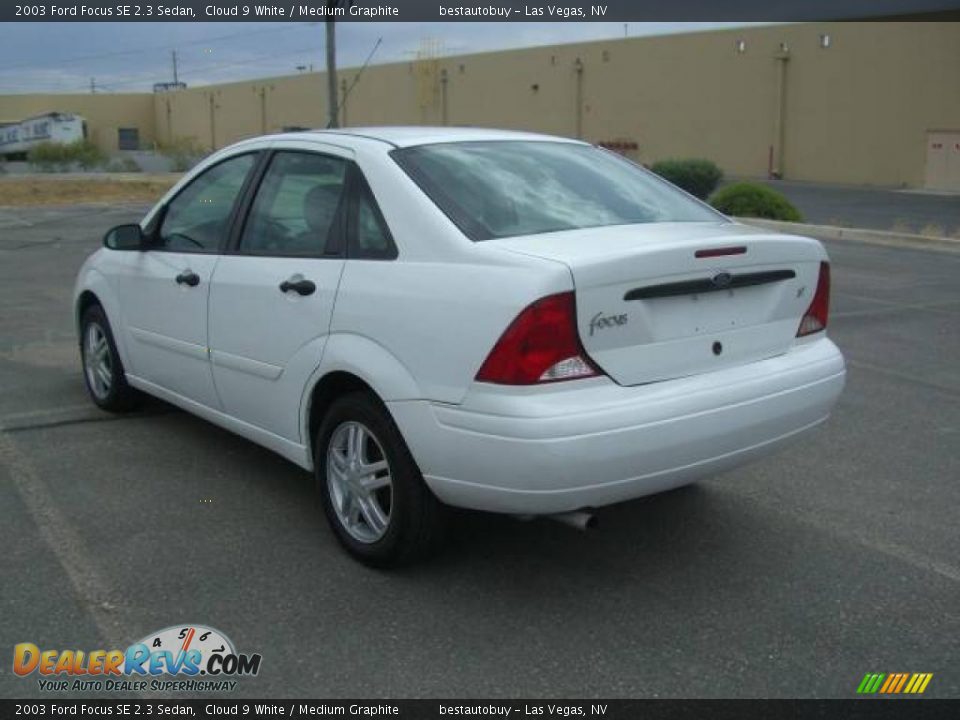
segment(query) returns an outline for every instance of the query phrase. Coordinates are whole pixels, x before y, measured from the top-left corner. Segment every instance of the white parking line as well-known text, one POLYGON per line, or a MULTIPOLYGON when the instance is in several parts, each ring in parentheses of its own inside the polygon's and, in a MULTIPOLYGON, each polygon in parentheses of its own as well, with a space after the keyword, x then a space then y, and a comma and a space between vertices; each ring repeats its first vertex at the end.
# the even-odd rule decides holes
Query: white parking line
POLYGON ((45 425, 74 419, 78 417, 95 416, 100 412, 91 403, 73 405, 11 413, 0 416, 0 431, 25 425, 45 425))

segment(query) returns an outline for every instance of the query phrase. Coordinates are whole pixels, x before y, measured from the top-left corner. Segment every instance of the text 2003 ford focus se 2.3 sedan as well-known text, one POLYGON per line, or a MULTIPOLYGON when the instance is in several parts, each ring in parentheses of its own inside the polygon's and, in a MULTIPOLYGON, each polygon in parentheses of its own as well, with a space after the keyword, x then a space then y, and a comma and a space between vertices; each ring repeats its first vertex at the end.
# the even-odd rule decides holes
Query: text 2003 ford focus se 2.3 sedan
POLYGON ((736 224, 633 163, 582 142, 524 133, 444 128, 366 128, 278 135, 241 142, 211 156, 176 185, 139 224, 114 228, 80 270, 75 296, 85 378, 94 403, 109 411, 130 408, 142 390, 198 414, 313 470, 326 515, 343 545, 363 562, 384 565, 410 559, 436 543, 448 505, 521 515, 568 514, 676 487, 760 457, 826 419, 844 384, 844 359, 826 335, 830 279, 826 252, 816 240, 767 233, 736 224))

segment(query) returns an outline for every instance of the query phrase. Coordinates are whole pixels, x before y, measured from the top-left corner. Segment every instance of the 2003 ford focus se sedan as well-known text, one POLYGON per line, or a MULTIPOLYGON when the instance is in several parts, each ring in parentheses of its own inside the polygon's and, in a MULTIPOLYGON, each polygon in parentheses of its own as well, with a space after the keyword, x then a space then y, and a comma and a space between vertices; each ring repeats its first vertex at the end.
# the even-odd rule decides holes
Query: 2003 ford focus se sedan
POLYGON ((828 258, 817 240, 765 232, 737 224, 626 159, 583 142, 525 133, 447 128, 365 128, 277 135, 244 141, 213 154, 181 180, 138 224, 114 227, 80 271, 74 295, 84 374, 92 400, 107 411, 131 408, 141 392, 156 396, 253 440, 313 472, 325 513, 340 542, 357 558, 378 566, 407 561, 436 543, 449 505, 526 516, 574 513, 677 487, 767 454, 825 420, 844 386, 843 356, 826 336, 830 282, 828 258))

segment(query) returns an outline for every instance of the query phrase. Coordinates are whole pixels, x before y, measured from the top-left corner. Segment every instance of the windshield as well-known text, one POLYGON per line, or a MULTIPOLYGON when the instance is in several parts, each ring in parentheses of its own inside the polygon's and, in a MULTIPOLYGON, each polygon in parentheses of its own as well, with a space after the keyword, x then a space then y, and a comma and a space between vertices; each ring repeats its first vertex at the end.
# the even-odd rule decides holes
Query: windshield
POLYGON ((426 145, 395 150, 390 154, 441 210, 469 237, 476 241, 599 226, 665 222, 722 222, 724 217, 636 165, 616 155, 591 146, 570 143, 541 141, 483 141, 426 145))

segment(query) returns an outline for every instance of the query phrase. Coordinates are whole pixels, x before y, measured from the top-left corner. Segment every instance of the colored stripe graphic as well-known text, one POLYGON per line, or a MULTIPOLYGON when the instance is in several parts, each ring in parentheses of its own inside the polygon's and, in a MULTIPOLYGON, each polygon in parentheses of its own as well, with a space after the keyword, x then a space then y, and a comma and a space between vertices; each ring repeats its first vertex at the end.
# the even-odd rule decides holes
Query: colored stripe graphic
POLYGON ((875 693, 886 676, 885 674, 867 673, 862 680, 860 685, 857 690, 857 693, 862 694, 871 694, 875 693))
POLYGON ((933 673, 866 673, 855 691, 859 694, 873 694, 877 693, 884 694, 923 694, 932 679, 933 673))

